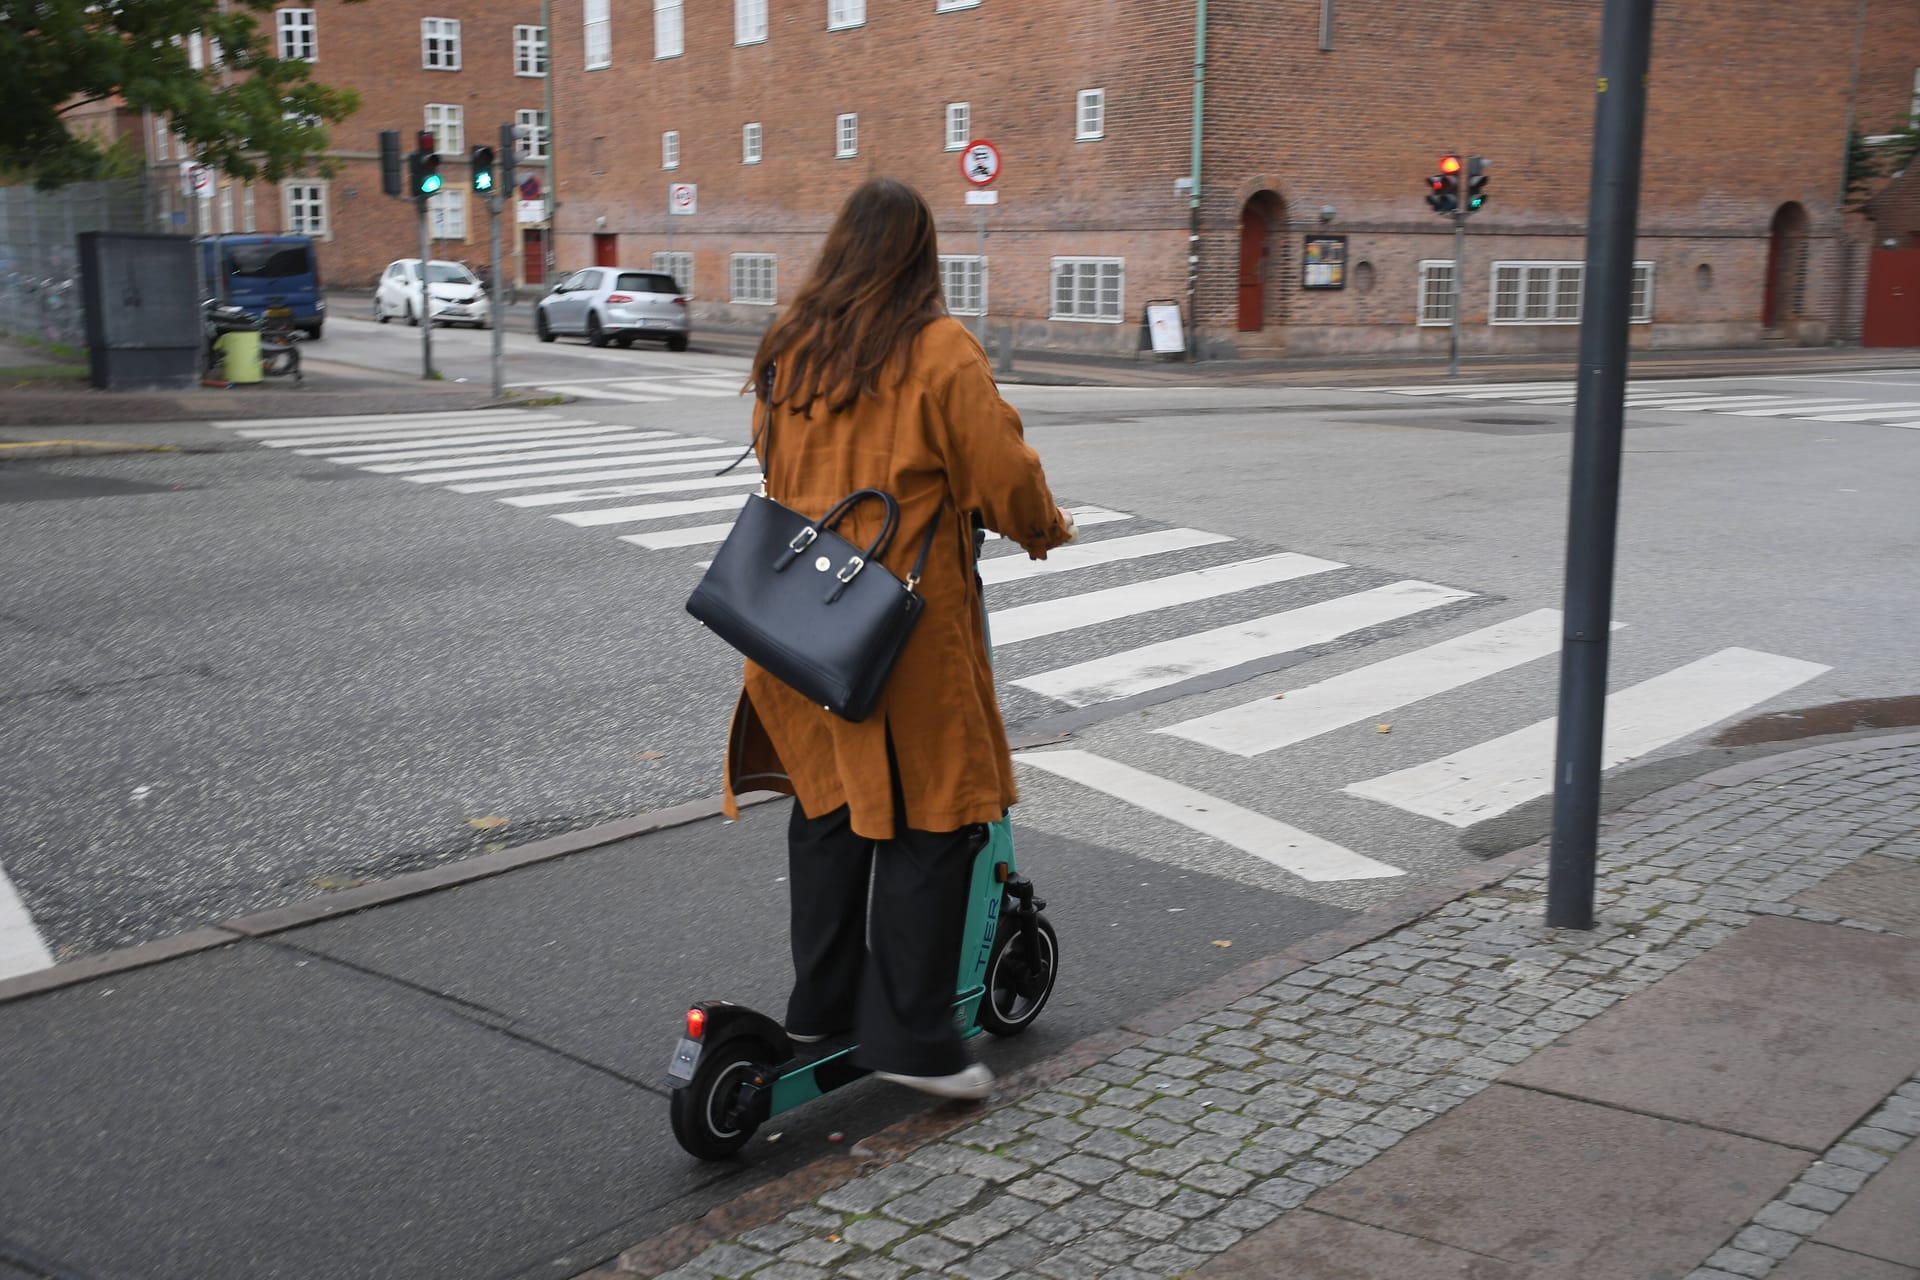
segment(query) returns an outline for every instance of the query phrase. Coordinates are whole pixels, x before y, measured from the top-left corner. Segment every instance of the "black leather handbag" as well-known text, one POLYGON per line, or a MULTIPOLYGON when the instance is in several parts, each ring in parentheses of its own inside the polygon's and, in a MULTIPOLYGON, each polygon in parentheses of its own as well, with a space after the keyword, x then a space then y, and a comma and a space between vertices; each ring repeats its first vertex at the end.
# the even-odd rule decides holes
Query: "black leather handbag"
MULTIPOLYGON (((923 540, 910 575, 903 583, 881 564, 901 523, 895 497, 872 487, 848 494, 819 520, 812 520, 766 496, 764 477, 760 493, 751 495, 687 605, 687 610, 735 649, 808 698, 848 721, 859 722, 869 714, 922 612, 925 602, 916 592, 940 521, 937 513, 923 540), (886 513, 882 529, 868 546, 859 549, 835 530, 858 504, 882 502, 886 513)), ((772 406, 769 393, 763 426, 770 466, 772 406)))

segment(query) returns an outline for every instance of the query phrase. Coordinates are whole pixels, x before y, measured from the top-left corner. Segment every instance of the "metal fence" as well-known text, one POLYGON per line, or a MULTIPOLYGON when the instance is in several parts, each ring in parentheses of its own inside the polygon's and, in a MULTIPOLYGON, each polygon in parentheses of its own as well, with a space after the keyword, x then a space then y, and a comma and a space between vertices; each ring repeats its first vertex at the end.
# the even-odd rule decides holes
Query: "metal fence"
POLYGON ((44 343, 83 347, 86 333, 79 277, 78 234, 89 231, 139 232, 153 230, 144 183, 139 178, 78 184, 47 193, 28 187, 0 187, 0 334, 29 338, 44 343))

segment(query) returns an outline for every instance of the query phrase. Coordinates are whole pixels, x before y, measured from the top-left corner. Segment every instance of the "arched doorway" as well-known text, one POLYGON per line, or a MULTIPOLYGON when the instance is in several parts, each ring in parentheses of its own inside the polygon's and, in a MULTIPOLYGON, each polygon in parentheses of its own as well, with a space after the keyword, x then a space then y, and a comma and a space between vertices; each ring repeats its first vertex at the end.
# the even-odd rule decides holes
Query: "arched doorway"
POLYGON ((1268 317, 1275 312, 1280 279, 1274 250, 1276 234, 1284 224, 1284 207, 1279 195, 1269 189, 1257 192, 1247 200, 1242 210, 1238 280, 1238 305, 1237 328, 1242 333, 1260 332, 1265 329, 1268 317))
POLYGON ((1782 328, 1803 312, 1808 250, 1808 217, 1803 206, 1796 202, 1788 202, 1775 213, 1771 225, 1762 324, 1767 329, 1782 328))

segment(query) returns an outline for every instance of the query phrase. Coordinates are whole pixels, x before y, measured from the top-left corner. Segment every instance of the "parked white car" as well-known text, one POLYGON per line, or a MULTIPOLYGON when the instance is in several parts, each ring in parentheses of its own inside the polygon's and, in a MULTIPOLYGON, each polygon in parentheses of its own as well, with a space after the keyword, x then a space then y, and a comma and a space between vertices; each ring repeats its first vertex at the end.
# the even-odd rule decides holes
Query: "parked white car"
POLYGON ((669 273, 648 269, 596 267, 577 271, 561 281, 535 305, 535 331, 542 342, 552 342, 561 334, 584 335, 594 347, 603 347, 612 342, 626 349, 638 338, 662 340, 670 351, 686 351, 690 338, 689 302, 669 273))
MULTIPOLYGON (((427 264, 432 320, 437 324, 464 324, 486 329, 490 321, 490 302, 478 278, 462 264, 434 260, 427 264)), ((411 258, 392 261, 382 274, 374 295, 374 319, 383 324, 397 318, 417 327, 419 322, 420 298, 420 259, 411 258)))

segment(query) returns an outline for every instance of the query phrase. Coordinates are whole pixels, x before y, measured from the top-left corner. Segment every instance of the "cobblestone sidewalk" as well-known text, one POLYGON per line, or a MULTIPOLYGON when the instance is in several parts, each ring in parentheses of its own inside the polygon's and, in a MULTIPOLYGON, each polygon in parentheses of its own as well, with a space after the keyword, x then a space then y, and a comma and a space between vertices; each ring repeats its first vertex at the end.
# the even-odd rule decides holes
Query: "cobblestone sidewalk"
MULTIPOLYGON (((1614 817, 1603 839, 1599 928, 1584 933, 1541 925, 1544 868, 1527 868, 1369 944, 1305 969, 1165 1035, 1126 1049, 886 1166, 866 1172, 767 1224, 714 1245, 668 1274, 672 1280, 749 1277, 753 1280, 903 1280, 912 1277, 1144 1280, 1190 1273, 1476 1094, 1544 1046, 1674 972, 1763 914, 1879 931, 1879 926, 1792 901, 1866 854, 1883 866, 1920 866, 1920 737, 1902 736, 1814 749, 1738 767, 1650 798, 1614 817)), ((1710 1258, 1687 1259, 1695 1280, 1765 1277, 1920 1129, 1920 1078, 1889 1095, 1879 1112, 1819 1159, 1710 1258)), ((649 1275, 617 1266, 596 1276, 649 1275)))

